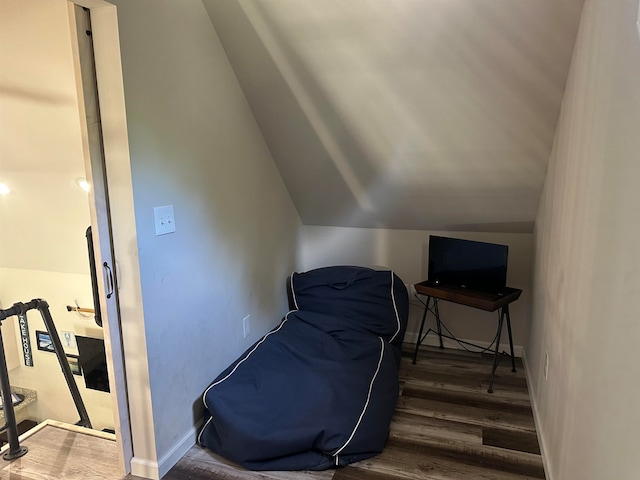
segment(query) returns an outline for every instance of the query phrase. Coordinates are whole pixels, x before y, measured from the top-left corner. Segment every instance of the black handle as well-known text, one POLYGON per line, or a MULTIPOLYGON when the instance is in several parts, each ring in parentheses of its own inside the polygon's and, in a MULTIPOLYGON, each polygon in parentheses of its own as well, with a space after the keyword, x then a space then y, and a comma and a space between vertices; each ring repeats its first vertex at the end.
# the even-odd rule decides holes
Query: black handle
POLYGON ((110 299, 114 292, 114 281, 112 271, 110 267, 107 262, 103 262, 103 267, 107 270, 109 285, 109 291, 106 296, 107 299, 110 299))
POLYGON ((92 289, 94 309, 94 318, 97 325, 102 327, 101 310, 100 306, 99 291, 97 280, 96 264, 92 236, 92 227, 90 226, 86 229, 86 234, 88 252, 90 269, 92 289))

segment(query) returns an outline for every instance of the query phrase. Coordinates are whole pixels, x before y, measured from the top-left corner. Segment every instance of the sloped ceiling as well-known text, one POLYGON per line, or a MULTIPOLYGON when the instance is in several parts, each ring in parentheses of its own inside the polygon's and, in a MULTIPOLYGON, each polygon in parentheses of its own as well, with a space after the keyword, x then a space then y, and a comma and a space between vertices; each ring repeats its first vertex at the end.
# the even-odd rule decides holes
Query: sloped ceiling
POLYGON ((205 6, 304 224, 412 229, 523 232, 531 231, 542 189, 583 0, 348 0, 297 1, 287 0, 204 0, 205 6))

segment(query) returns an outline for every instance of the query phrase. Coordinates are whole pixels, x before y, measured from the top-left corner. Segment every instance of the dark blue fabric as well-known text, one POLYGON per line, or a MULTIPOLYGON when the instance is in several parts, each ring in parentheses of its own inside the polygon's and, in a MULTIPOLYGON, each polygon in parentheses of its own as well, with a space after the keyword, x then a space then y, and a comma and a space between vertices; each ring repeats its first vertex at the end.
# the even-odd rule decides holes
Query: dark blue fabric
POLYGON ((400 278, 389 270, 377 270, 354 266, 335 266, 316 269, 303 273, 294 273, 291 277, 291 284, 296 308, 302 311, 312 311, 335 316, 347 322, 346 328, 367 332, 381 337, 397 346, 401 345, 405 334, 408 315, 408 297, 406 287, 400 278))
POLYGON ((354 267, 335 267, 292 275, 293 290, 300 309, 288 314, 281 324, 260 340, 217 377, 204 394, 204 403, 210 416, 200 434, 198 443, 251 470, 320 470, 368 458, 382 451, 398 395, 397 348, 388 341, 401 342, 406 327, 408 298, 404 284, 388 271, 382 272, 354 267), (395 308, 390 298, 392 281, 394 285, 395 308), (399 329, 396 309, 401 315, 399 329), (359 307, 357 297, 365 305, 359 307))

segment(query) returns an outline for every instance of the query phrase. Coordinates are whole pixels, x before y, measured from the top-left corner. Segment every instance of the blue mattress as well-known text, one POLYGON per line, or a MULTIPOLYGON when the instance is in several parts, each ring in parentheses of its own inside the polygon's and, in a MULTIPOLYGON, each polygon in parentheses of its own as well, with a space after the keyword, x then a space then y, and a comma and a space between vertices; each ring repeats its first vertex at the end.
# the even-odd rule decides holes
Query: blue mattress
POLYGON ((374 456, 383 450, 399 391, 397 371, 400 359, 400 348, 406 327, 408 312, 408 297, 404 283, 391 271, 347 266, 338 266, 291 274, 289 281, 292 309, 276 327, 245 352, 216 378, 204 393, 203 400, 208 416, 198 438, 199 444, 251 470, 320 470, 344 465, 374 456))

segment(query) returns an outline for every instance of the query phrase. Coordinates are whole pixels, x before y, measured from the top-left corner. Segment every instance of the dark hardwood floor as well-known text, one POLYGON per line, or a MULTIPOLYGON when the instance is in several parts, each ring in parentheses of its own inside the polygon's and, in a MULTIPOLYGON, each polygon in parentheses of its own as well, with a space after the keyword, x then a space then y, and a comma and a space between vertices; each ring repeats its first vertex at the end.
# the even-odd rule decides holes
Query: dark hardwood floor
POLYGON ((472 354, 464 351, 421 347, 417 365, 411 365, 412 345, 407 345, 400 370, 401 392, 385 450, 378 456, 340 469, 321 472, 251 472, 238 467, 196 445, 163 477, 167 480, 261 479, 302 480, 396 480, 400 479, 453 480, 517 480, 545 478, 522 362, 518 358, 516 364, 517 372, 512 374, 508 358, 504 357, 497 371, 493 394, 487 394, 492 359, 491 355, 472 354))

